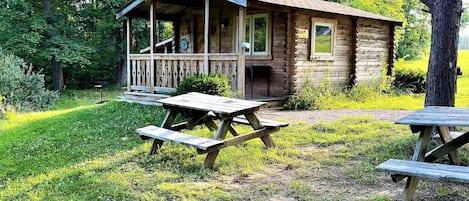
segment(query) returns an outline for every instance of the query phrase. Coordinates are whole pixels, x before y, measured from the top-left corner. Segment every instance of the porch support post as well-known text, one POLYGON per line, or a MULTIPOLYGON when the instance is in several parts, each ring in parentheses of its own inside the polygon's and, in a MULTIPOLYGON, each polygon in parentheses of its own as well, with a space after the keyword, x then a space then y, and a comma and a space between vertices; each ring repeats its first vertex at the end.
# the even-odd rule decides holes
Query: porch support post
POLYGON ((152 1, 152 2, 150 6, 150 87, 150 93, 154 93, 155 92, 154 87, 155 87, 154 82, 155 75, 153 74, 155 73, 154 70, 155 66, 154 65, 154 59, 155 39, 155 15, 154 11, 155 11, 154 7, 155 1, 152 1))
POLYGON ((127 91, 130 92, 131 90, 131 67, 131 58, 130 60, 131 47, 132 39, 131 41, 132 33, 132 19, 131 17, 127 17, 126 22, 126 42, 127 46, 126 47, 126 55, 127 73, 127 91))
POLYGON ((245 16, 246 8, 240 6, 239 8, 238 27, 237 25, 238 35, 238 40, 237 38, 238 43, 236 49, 238 57, 237 82, 237 89, 240 93, 239 95, 243 100, 245 97, 245 50, 246 49, 242 48, 242 43, 244 42, 245 38, 245 26, 246 20, 245 16))
POLYGON ((209 16, 210 8, 209 4, 210 0, 205 0, 205 10, 204 29, 204 63, 203 70, 204 74, 208 75, 209 73, 209 60, 208 56, 209 48, 209 16))

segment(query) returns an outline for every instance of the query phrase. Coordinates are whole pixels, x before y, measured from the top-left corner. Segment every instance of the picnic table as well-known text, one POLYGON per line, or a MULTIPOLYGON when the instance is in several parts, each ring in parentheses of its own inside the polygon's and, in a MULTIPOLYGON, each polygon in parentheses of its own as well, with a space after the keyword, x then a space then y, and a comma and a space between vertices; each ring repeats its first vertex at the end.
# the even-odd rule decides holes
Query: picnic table
POLYGON ((207 154, 203 167, 212 168, 221 148, 239 144, 255 138, 260 138, 267 148, 276 146, 270 135, 288 124, 280 122, 258 118, 255 113, 266 103, 204 94, 195 92, 185 94, 181 95, 159 100, 163 107, 168 111, 160 127, 152 126, 137 129, 137 133, 141 135, 142 139, 154 139, 150 154, 155 154, 159 152, 161 147, 165 141, 169 141, 191 146, 196 147, 199 154, 207 154), (191 129, 198 125, 205 125, 215 133, 212 139, 176 132, 182 129, 191 129), (253 131, 249 133, 241 134, 235 129, 235 123, 248 125, 252 127, 253 131), (175 124, 175 120, 178 115, 182 115, 186 117, 187 121, 175 124), (232 134, 232 138, 226 138, 228 131, 232 134))
POLYGON ((392 174, 393 181, 397 182, 408 177, 405 188, 403 193, 402 200, 411 200, 415 193, 419 177, 424 177, 439 180, 451 181, 469 183, 469 167, 459 166, 462 162, 457 149, 465 144, 469 142, 469 132, 466 132, 453 139, 450 130, 451 127, 469 127, 469 108, 461 108, 434 106, 428 106, 397 121, 396 124, 410 125, 411 133, 420 133, 415 148, 411 161, 391 159, 379 165, 376 169, 380 171, 388 172, 392 174), (439 133, 442 144, 428 151, 431 138, 434 133, 439 133), (441 164, 431 163, 447 155, 451 164, 441 164))

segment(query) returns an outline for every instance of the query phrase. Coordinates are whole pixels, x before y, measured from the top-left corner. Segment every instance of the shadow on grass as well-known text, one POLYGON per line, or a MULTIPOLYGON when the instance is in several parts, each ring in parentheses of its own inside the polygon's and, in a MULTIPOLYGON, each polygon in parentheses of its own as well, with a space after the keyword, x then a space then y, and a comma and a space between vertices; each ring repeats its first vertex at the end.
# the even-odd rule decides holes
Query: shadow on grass
POLYGON ((0 152, 5 153, 0 160, 0 185, 7 180, 18 179, 22 177, 35 175, 48 172, 54 169, 67 166, 89 160, 101 155, 117 153, 123 150, 128 150, 142 143, 140 141, 134 130, 139 127, 151 124, 159 124, 164 116, 165 112, 161 107, 144 106, 119 102, 111 102, 107 104, 97 107, 88 108, 30 122, 6 131, 1 134, 0 152))
POLYGON ((194 150, 181 146, 164 145, 162 154, 157 156, 151 156, 147 154, 152 142, 142 142, 135 133, 135 129, 150 124, 159 125, 166 112, 161 107, 149 106, 119 102, 111 102, 101 106, 86 108, 37 120, 31 120, 24 124, 7 130, 1 134, 0 153, 7 153, 0 158, 0 200, 97 200, 101 199, 122 200, 144 200, 150 198, 154 200, 160 200, 183 199, 191 197, 207 199, 212 195, 228 199, 232 196, 217 184, 206 184, 211 176, 211 170, 201 170, 202 155, 197 155, 194 150))

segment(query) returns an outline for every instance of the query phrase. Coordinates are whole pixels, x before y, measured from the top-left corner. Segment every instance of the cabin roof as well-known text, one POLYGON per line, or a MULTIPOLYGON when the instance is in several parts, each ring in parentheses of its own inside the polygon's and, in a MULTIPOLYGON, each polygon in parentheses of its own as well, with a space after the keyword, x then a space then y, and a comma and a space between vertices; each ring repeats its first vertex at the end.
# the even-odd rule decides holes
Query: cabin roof
MULTIPOLYGON (((298 9, 302 9, 327 13, 344 15, 347 16, 358 17, 372 19, 386 21, 398 24, 403 24, 400 20, 390 18, 377 14, 361 10, 337 3, 320 0, 256 0, 259 2, 288 7, 298 9)), ((116 19, 119 19, 125 16, 141 17, 142 18, 148 17, 149 13, 148 9, 150 6, 151 1, 147 0, 132 0, 116 13, 116 19)), ((171 4, 170 1, 162 1, 157 4, 156 11, 157 13, 161 13, 167 15, 173 15, 178 13, 187 7, 202 4, 202 1, 190 0, 192 1, 184 1, 187 5, 183 5, 179 0, 177 4, 171 4)))
POLYGON ((310 10, 323 12, 335 14, 339 14, 349 16, 366 18, 387 21, 397 23, 401 25, 402 21, 390 18, 377 14, 365 11, 348 6, 337 3, 320 0, 257 0, 260 2, 268 3, 276 5, 280 5, 289 7, 294 8, 310 10))

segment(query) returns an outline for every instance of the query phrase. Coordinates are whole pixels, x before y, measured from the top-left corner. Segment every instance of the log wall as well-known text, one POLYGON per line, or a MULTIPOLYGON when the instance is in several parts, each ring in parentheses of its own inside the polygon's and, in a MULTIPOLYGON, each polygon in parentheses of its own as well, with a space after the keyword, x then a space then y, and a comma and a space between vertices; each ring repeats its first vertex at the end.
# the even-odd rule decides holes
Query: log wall
POLYGON ((357 83, 366 82, 380 79, 383 70, 386 71, 389 60, 390 48, 390 29, 389 24, 381 22, 375 20, 359 19, 357 23, 357 34, 356 67, 356 79, 357 83))
POLYGON ((292 92, 294 91, 303 85, 303 84, 308 77, 313 84, 314 85, 320 85, 326 77, 330 84, 335 86, 344 85, 349 82, 350 74, 352 63, 351 59, 352 45, 352 22, 351 18, 338 16, 298 13, 296 17, 295 27, 296 31, 295 38, 295 56, 293 77, 294 81, 292 92), (313 17, 318 17, 326 19, 336 19, 337 23, 334 48, 334 55, 332 59, 323 60, 319 58, 311 59, 311 28, 312 24, 311 19, 313 17), (308 30, 309 37, 305 38, 299 34, 305 30, 308 30))
POLYGON ((328 15, 312 13, 300 12, 296 14, 295 29, 296 29, 295 40, 295 54, 293 72, 293 80, 292 91, 295 91, 305 83, 306 78, 310 79, 313 85, 318 86, 327 78, 331 85, 339 87, 344 87, 352 82, 356 83, 360 83, 372 81, 379 81, 382 70, 386 70, 390 61, 391 47, 391 30, 389 24, 381 21, 364 19, 353 19, 350 17, 335 15, 328 15), (337 20, 337 26, 335 32, 334 56, 329 59, 323 59, 311 55, 311 33, 311 17, 337 20), (300 31, 308 30, 309 38, 300 37, 300 31))

